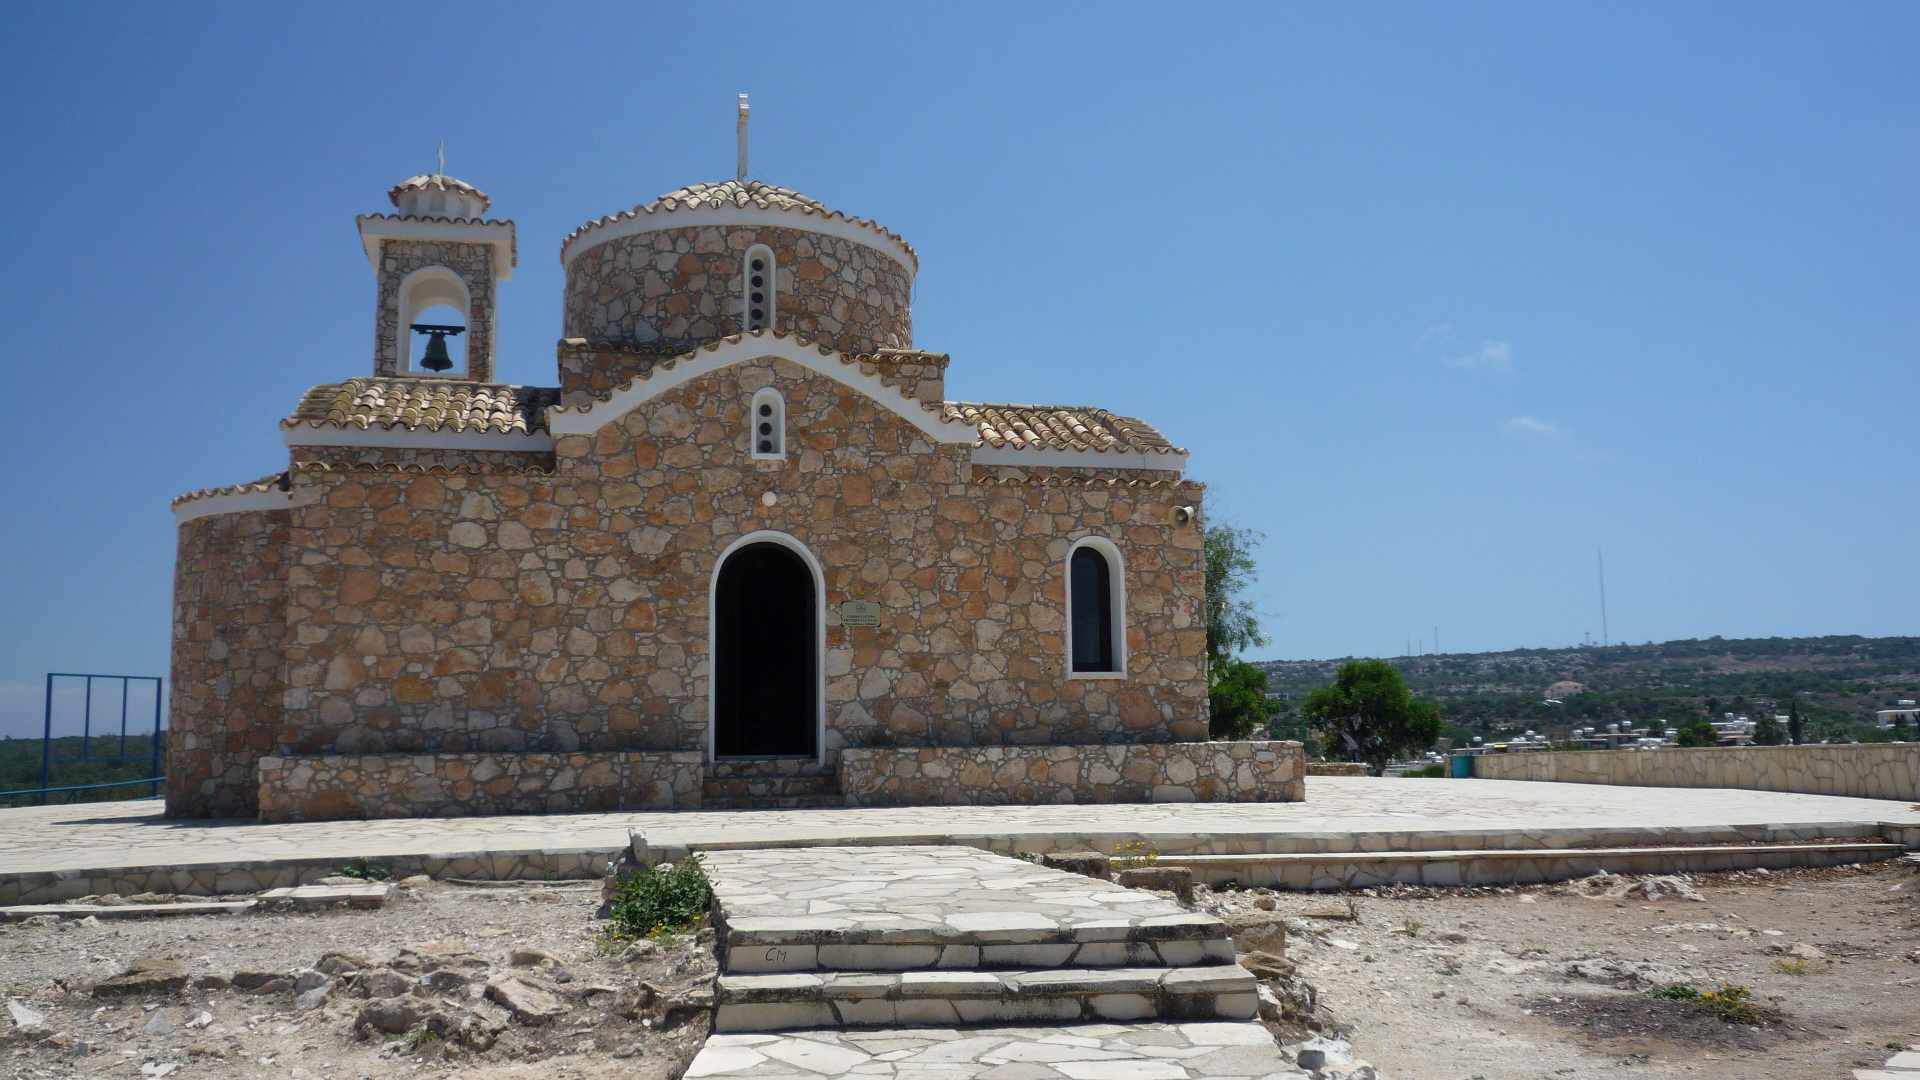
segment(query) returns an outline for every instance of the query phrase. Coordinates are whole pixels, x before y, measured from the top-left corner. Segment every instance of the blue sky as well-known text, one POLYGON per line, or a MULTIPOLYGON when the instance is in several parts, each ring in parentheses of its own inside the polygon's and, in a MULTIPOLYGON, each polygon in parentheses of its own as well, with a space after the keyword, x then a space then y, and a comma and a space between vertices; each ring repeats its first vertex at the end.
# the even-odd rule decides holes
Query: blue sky
POLYGON ((309 385, 370 372, 373 284, 352 225, 446 141, 448 173, 481 187, 519 228, 520 265, 500 294, 500 377, 550 384, 559 319, 558 241, 576 225, 690 182, 731 176, 733 94, 753 96, 753 174, 893 228, 919 251, 916 344, 952 353, 950 397, 1096 405, 1148 419, 1190 452, 1212 516, 1264 532, 1257 600, 1277 658, 1396 654, 1437 627, 1445 651, 1570 644, 1600 632, 1594 552, 1605 549, 1613 638, 1918 633, 1920 238, 1920 9, 1910 5, 1629 4, 610 6, 417 5, 10 6, 0 11, 0 367, 8 385, 0 580, 0 731, 37 712, 45 670, 165 673, 173 544, 169 497, 283 468, 276 422, 309 385))

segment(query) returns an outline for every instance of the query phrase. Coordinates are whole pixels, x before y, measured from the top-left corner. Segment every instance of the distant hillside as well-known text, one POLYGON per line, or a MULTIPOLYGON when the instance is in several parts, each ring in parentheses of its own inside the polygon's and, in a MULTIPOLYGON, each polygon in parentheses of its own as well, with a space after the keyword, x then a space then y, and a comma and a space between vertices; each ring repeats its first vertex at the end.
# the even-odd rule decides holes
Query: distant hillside
MULTIPOLYGON (((1530 728, 1554 736, 1578 726, 1682 720, 1710 712, 1786 713, 1789 700, 1797 698, 1811 738, 1887 738, 1871 728, 1874 710, 1920 694, 1920 637, 1876 638, 1836 636, 1815 638, 1707 639, 1644 644, 1384 658, 1403 674, 1415 694, 1440 703, 1450 735, 1491 737, 1530 728), (1549 686, 1561 704, 1547 704, 1549 686)), ((1312 688, 1329 684, 1341 661, 1275 661, 1257 663, 1269 674, 1270 694, 1290 707, 1277 729, 1298 737, 1298 704, 1312 688)))

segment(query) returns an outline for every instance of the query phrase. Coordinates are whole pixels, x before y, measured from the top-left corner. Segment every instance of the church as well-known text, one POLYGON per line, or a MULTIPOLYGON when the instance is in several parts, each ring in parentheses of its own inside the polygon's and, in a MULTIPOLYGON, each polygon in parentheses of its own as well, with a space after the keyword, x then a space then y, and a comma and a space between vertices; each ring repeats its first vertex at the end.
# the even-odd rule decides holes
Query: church
POLYGON ((1187 456, 1147 423, 1097 408, 948 401, 948 355, 915 348, 910 305, 918 256, 899 235, 788 190, 743 178, 734 181, 696 184, 577 228, 561 242, 563 327, 551 386, 497 383, 495 295, 518 261, 516 231, 475 187, 443 175, 413 176, 388 192, 394 210, 356 219, 376 288, 371 368, 310 389, 281 422, 288 467, 259 481, 180 496, 172 633, 167 814, 286 821, 408 816, 674 809, 1301 798, 1298 743, 1208 742, 1201 485, 1182 478, 1187 456))

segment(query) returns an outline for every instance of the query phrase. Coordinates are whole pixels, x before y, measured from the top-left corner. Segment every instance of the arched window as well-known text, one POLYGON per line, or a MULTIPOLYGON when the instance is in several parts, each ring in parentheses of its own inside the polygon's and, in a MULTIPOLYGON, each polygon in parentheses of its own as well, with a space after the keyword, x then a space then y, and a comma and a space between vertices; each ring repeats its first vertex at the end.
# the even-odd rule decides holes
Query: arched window
POLYGON ((1126 669, 1124 618, 1125 604, 1122 565, 1118 549, 1104 538, 1090 537, 1077 542, 1069 553, 1067 572, 1067 643, 1070 677, 1124 678, 1126 669))
POLYGON ((785 427, 783 398, 777 390, 769 387, 757 391, 751 401, 749 416, 751 447, 751 457, 755 459, 783 460, 786 455, 784 443, 785 427))
POLYGON ((774 322, 775 306, 775 264, 772 250, 765 245, 754 245, 747 252, 744 265, 742 302, 743 330, 753 331, 771 328, 774 322))

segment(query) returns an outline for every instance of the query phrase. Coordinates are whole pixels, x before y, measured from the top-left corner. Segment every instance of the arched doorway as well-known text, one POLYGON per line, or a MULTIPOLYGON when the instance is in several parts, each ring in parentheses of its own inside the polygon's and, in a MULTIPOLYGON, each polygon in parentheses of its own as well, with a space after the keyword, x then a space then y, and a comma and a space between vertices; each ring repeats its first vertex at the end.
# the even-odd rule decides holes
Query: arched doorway
POLYGON ((818 714, 817 631, 818 599, 812 570, 797 552, 781 543, 756 541, 729 553, 718 571, 714 592, 713 639, 713 751, 715 757, 815 757, 818 714))

